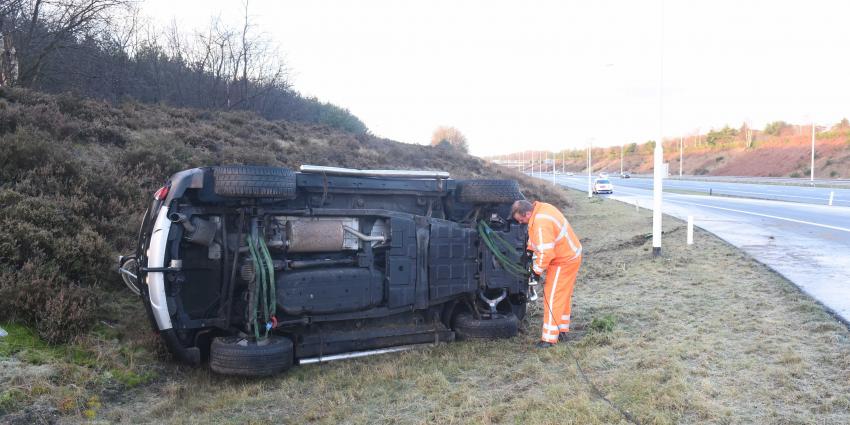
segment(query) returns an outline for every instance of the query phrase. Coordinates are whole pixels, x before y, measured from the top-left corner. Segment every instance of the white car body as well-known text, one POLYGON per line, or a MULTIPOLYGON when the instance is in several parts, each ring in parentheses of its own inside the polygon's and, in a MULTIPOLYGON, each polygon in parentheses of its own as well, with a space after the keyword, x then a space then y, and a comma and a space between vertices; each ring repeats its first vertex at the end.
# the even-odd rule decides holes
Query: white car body
POLYGON ((613 184, 608 180, 603 178, 599 178, 594 181, 593 185, 592 190, 594 194, 605 193, 609 194, 613 193, 613 184))

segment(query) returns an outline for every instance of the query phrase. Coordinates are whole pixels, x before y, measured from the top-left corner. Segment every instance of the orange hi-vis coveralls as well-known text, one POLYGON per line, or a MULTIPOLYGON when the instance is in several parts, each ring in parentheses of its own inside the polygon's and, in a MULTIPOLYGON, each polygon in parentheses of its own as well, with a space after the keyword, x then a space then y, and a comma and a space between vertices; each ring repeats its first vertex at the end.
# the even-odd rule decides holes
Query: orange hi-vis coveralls
POLYGON ((528 224, 528 249, 533 251, 533 272, 539 275, 546 271, 546 279, 544 285, 544 313, 542 329, 542 340, 551 343, 557 343, 559 334, 569 332, 571 308, 571 300, 577 275, 582 261, 582 247, 578 238, 562 213, 553 205, 541 202, 534 202, 532 214, 528 224))

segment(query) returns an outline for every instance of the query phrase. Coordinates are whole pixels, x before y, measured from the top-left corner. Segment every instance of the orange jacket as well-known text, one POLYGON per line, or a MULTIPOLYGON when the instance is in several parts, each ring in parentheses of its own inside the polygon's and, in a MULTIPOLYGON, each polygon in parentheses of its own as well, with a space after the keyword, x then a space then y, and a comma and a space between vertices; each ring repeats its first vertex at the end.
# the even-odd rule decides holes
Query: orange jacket
POLYGON ((533 271, 537 274, 543 273, 550 264, 560 265, 580 257, 582 250, 581 243, 568 222, 561 212, 551 204, 540 202, 534 202, 532 214, 528 224, 528 232, 529 236, 528 249, 534 252, 533 263, 533 271))

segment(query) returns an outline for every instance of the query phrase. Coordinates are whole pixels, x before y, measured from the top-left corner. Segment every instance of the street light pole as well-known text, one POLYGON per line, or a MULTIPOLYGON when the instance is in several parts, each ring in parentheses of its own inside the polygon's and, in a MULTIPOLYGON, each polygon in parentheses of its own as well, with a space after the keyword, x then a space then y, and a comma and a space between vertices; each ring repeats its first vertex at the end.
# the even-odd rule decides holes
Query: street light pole
POLYGON ((815 150, 815 126, 814 122, 811 123, 812 127, 811 148, 811 158, 810 177, 810 181, 813 182, 814 178, 814 172, 815 150))
POLYGON ((587 177, 588 187, 588 198, 592 198, 592 185, 591 181, 592 167, 592 138, 588 148, 587 163, 587 167, 588 173, 587 177))
POLYGON ((653 256, 660 256, 662 243, 662 178, 663 156, 663 137, 664 131, 663 120, 664 116, 663 111, 664 55, 664 0, 661 0, 660 27, 660 58, 658 94, 659 108, 659 130, 658 139, 655 145, 653 165, 653 226, 652 224, 653 234, 652 238, 653 246, 653 256))
POLYGON ((552 174, 552 182, 553 186, 556 185, 555 171, 556 159, 555 161, 556 155, 555 151, 554 153, 553 151, 552 174))
POLYGON ((621 149, 620 168, 620 174, 622 177, 623 173, 623 163, 624 149, 624 145, 621 145, 621 149))
POLYGON ((679 176, 682 177, 683 169, 683 149, 684 145, 683 144, 683 139, 681 135, 680 138, 680 153, 679 172, 679 176))

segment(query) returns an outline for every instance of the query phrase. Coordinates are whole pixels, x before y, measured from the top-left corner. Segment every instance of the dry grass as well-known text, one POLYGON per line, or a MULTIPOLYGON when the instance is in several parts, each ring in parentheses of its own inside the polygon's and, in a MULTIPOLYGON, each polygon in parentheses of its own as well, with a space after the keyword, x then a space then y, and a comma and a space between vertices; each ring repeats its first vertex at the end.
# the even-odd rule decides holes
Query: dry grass
POLYGON ((531 348, 538 337, 539 309, 535 307, 520 336, 507 341, 454 343, 399 354, 296 368, 282 376, 261 380, 220 378, 203 369, 174 368, 154 383, 127 391, 104 406, 96 417, 111 422, 194 423, 569 423, 583 424, 627 422, 617 411, 597 397, 580 375, 570 355, 575 356, 591 381, 612 401, 630 413, 641 423, 847 423, 850 419, 850 345, 847 330, 784 279, 711 235, 698 232, 696 247, 685 248, 682 223, 666 218, 664 256, 654 259, 650 257, 649 215, 613 202, 574 196, 575 207, 567 211, 588 252, 576 287, 574 318, 581 325, 610 315, 616 322, 613 332, 590 331, 581 339, 544 351, 531 348))

